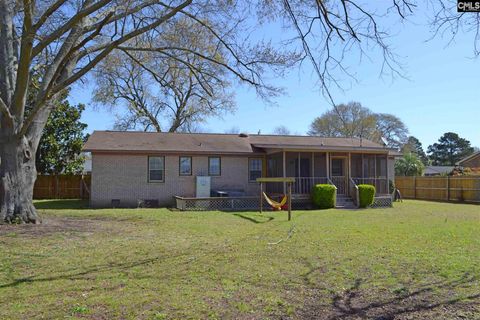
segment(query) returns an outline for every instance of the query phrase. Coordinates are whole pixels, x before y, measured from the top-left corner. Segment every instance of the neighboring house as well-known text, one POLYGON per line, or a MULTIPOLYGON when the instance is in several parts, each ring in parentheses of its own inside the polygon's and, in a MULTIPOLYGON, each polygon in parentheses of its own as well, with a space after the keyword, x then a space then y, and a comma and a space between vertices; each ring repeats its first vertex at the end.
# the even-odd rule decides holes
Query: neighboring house
MULTIPOLYGON (((85 152, 91 152, 92 160, 91 205, 97 207, 106 207, 114 204, 120 206, 136 206, 139 200, 154 200, 160 205, 172 205, 174 196, 196 197, 197 176, 209 176, 211 195, 258 196, 260 192, 256 177, 295 177, 296 181, 293 187, 293 193, 297 196, 309 196, 312 186, 318 183, 331 183, 337 186, 339 195, 347 195, 354 184, 367 183, 375 185, 379 194, 389 194, 389 180, 394 180, 394 156, 398 153, 383 145, 363 139, 349 138, 328 138, 309 136, 295 136, 231 134, 202 134, 133 132, 95 131, 89 138, 84 148, 85 152)), ((267 193, 285 193, 285 185, 281 183, 275 185, 267 184, 267 193)))
POLYGON ((480 151, 478 151, 466 157, 457 162, 456 165, 465 168, 480 168, 480 151))
POLYGON ((450 174, 455 167, 453 166, 427 166, 425 167, 424 176, 435 176, 446 175, 450 174))

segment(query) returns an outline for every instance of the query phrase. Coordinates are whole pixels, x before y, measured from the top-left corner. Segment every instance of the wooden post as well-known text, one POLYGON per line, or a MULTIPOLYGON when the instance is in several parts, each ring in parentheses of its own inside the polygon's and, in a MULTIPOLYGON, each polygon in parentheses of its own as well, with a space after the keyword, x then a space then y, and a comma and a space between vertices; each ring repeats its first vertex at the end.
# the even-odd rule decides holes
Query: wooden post
POLYGON ((348 156, 348 169, 347 167, 348 173, 347 186, 347 190, 348 190, 347 194, 350 194, 350 187, 351 171, 351 154, 349 151, 348 156))
POLYGON ((288 184, 288 221, 292 220, 291 219, 291 208, 292 194, 291 190, 292 188, 292 184, 290 181, 288 184))
POLYGON ((260 199, 259 197, 260 201, 260 213, 263 213, 263 182, 260 182, 260 199))
POLYGON ((447 188, 447 201, 451 200, 450 199, 450 179, 448 175, 447 176, 446 186, 447 188))
POLYGON ((416 193, 416 176, 413 177, 414 183, 414 199, 418 198, 416 196, 417 191, 416 193))

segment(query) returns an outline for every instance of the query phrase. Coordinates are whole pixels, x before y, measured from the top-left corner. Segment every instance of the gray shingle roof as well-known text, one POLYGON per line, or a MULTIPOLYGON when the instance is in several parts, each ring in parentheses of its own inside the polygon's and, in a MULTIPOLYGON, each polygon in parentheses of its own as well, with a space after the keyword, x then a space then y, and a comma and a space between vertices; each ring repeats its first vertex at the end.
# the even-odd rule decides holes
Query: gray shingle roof
POLYGON ((389 149, 380 144, 365 139, 351 138, 329 138, 310 136, 252 135, 244 137, 236 134, 186 133, 127 132, 115 131, 94 131, 84 146, 84 151, 141 152, 176 152, 209 153, 253 153, 259 151, 263 148, 310 149, 361 150, 368 150, 389 151, 389 149))

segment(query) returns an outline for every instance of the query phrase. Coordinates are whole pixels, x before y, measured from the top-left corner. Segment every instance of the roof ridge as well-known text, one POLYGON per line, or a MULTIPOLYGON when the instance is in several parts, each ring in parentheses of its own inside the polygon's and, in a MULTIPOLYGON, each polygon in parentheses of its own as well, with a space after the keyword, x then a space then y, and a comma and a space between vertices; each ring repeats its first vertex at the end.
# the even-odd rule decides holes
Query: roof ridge
MULTIPOLYGON (((133 133, 137 134, 141 133, 150 134, 164 134, 193 135, 210 135, 233 136, 238 136, 243 133, 226 133, 204 132, 165 132, 149 131, 129 130, 125 131, 121 130, 95 130, 92 132, 101 132, 124 133, 129 133, 129 134, 133 133)), ((377 143, 367 138, 351 137, 332 137, 312 135, 288 135, 266 134, 257 134, 245 133, 250 137, 293 137, 310 138, 333 139, 343 139, 360 140, 364 140, 377 143)))

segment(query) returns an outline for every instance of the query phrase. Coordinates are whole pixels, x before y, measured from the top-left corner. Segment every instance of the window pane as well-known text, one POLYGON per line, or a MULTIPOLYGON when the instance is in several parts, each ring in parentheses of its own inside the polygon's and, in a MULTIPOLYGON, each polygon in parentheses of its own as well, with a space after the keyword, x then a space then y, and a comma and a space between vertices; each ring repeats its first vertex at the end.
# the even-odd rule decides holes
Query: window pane
POLYGON ((209 175, 220 175, 220 158, 216 157, 212 157, 214 158, 209 158, 209 175))
POLYGON ((262 160, 260 159, 249 159, 249 179, 250 181, 254 181, 262 176, 262 160))
POLYGON ((152 170, 162 170, 163 168, 163 157, 149 157, 149 169, 152 170))
POLYGON ((149 157, 149 181, 163 181, 164 179, 164 158, 162 157, 149 157))
POLYGON ((163 170, 150 170, 150 178, 149 176, 150 181, 163 181, 163 170))
POLYGON ((190 175, 191 173, 191 158, 189 157, 180 157, 180 175, 190 175))

